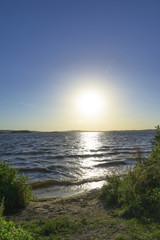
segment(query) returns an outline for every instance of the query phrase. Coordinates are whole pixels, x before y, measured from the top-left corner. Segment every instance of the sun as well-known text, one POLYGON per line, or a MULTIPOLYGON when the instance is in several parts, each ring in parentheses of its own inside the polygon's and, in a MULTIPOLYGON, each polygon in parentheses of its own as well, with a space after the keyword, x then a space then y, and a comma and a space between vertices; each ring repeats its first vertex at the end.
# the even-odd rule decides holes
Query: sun
POLYGON ((84 117, 97 117, 101 114, 104 109, 103 110, 104 105, 104 101, 103 96, 101 93, 96 90, 92 90, 88 89, 90 90, 85 90, 79 93, 77 97, 76 104, 76 109, 79 114, 84 117))

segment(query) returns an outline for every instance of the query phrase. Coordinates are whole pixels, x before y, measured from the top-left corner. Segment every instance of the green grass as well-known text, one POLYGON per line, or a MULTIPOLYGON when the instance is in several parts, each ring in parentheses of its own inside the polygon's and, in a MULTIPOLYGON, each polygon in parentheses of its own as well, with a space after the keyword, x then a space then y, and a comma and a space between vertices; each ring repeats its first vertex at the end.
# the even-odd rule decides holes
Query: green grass
POLYGON ((110 213, 90 219, 91 218, 80 219, 76 221, 72 219, 68 216, 63 216, 44 221, 39 220, 28 222, 23 222, 20 224, 23 229, 31 234, 34 239, 39 240, 52 240, 52 239, 56 240, 61 239, 65 240, 72 239, 96 239, 125 240, 160 240, 160 233, 159 224, 152 221, 148 219, 135 219, 135 218, 128 220, 117 216, 115 217, 110 213))
POLYGON ((86 224, 87 224, 87 220, 86 219, 82 219, 78 221, 71 220, 70 218, 66 216, 61 216, 63 217, 58 217, 44 221, 42 220, 37 220, 29 222, 25 222, 21 223, 21 227, 22 225, 23 229, 27 229, 27 231, 32 232, 32 236, 36 239, 68 239, 69 236, 75 233, 76 233, 80 234, 83 230, 86 224))
POLYGON ((15 224, 11 221, 5 221, 5 219, 1 217, 0 218, 0 239, 3 240, 34 240, 34 239, 28 231, 23 229, 21 226, 15 224))

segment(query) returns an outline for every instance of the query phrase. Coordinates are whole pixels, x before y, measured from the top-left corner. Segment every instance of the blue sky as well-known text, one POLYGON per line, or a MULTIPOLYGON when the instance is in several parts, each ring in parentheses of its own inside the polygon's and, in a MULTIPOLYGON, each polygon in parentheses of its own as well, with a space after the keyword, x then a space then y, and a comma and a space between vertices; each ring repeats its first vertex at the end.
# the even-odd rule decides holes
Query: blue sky
POLYGON ((24 129, 48 131, 61 130, 106 130, 139 129, 153 128, 160 121, 160 96, 159 92, 160 86, 160 1, 155 0, 42 0, 1 0, 0 5, 0 87, 1 91, 0 98, 0 129, 24 129), (75 99, 87 88, 98 89, 99 93, 105 96, 107 104, 99 116, 92 116, 92 119, 85 116, 76 115, 75 99))

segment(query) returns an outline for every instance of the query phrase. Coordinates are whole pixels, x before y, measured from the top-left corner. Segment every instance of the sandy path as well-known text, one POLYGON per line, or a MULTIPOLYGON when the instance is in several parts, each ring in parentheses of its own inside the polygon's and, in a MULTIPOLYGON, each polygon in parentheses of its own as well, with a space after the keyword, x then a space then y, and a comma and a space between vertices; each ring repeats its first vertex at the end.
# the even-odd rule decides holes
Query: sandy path
POLYGON ((34 201, 29 204, 26 208, 11 216, 7 216, 6 219, 16 221, 14 222, 24 221, 28 221, 36 219, 47 219, 58 216, 62 215, 66 215, 71 216, 75 219, 79 219, 85 217, 92 217, 106 213, 106 211, 102 203, 98 198, 99 192, 98 190, 93 190, 91 191, 86 193, 74 195, 75 196, 60 198, 48 198, 38 199, 35 203, 34 201))

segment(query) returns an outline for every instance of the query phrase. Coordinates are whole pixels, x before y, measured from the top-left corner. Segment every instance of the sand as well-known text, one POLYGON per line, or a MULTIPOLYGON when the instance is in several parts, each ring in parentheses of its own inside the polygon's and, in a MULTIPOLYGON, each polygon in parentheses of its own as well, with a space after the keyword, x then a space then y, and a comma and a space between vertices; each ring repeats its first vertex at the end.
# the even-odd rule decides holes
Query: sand
POLYGON ((92 191, 74 195, 69 197, 62 197, 56 198, 52 197, 40 198, 35 201, 30 202, 30 204, 25 208, 10 216, 5 217, 8 220, 12 220, 16 222, 25 221, 29 221, 37 219, 45 220, 51 218, 58 216, 63 215, 71 216, 74 219, 78 219, 86 217, 93 217, 106 213, 106 210, 102 202, 98 199, 99 194, 99 190, 92 190, 92 191))

